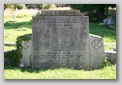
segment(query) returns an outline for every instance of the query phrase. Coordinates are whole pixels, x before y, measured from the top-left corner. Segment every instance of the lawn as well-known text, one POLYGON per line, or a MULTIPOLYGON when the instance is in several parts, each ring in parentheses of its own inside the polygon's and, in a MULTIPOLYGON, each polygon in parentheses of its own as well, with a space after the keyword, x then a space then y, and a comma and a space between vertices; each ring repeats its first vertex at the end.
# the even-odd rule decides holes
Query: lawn
POLYGON ((11 67, 7 68, 9 67, 6 68, 5 66, 4 75, 4 79, 116 79, 116 65, 111 65, 113 66, 107 66, 103 68, 96 70, 89 71, 83 70, 79 70, 64 68, 54 69, 50 69, 44 70, 44 69, 36 71, 35 71, 31 69, 23 69, 11 67))
MULTIPOLYGON (((49 69, 45 70, 41 69, 42 70, 35 71, 31 69, 22 69, 15 67, 5 67, 4 70, 4 78, 7 79, 116 79, 116 65, 111 65, 113 66, 106 66, 103 68, 96 70, 89 71, 83 70, 78 70, 65 68, 53 69, 49 69)), ((5 12, 4 15, 4 42, 16 42, 16 38, 21 35, 32 33, 32 16, 33 16, 35 12, 32 14, 25 13, 25 14, 21 12, 19 13, 20 12, 15 13, 17 17, 13 21, 11 18, 11 12, 10 14, 5 12)), ((89 32, 92 34, 98 35, 103 37, 104 40, 105 50, 112 50, 114 46, 115 48, 116 46, 116 32, 115 30, 111 30, 107 29, 106 28, 103 24, 103 23, 90 22, 89 27, 89 32)), ((16 46, 4 46, 4 50, 9 50, 16 49, 16 46)))

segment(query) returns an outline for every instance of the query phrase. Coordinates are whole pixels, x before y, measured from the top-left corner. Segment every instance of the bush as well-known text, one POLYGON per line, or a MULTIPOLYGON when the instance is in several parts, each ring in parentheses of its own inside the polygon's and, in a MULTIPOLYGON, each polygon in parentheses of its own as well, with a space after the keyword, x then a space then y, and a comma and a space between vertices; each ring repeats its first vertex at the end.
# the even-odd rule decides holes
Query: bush
POLYGON ((22 41, 26 41, 31 40, 31 35, 33 34, 28 34, 21 36, 17 37, 16 45, 17 49, 16 54, 17 54, 17 58, 20 62, 20 59, 24 56, 22 54, 22 50, 23 46, 22 45, 22 41))
POLYGON ((56 8, 56 5, 54 4, 43 4, 43 7, 41 8, 45 9, 56 8))
POLYGON ((17 9, 19 10, 25 8, 25 5, 23 4, 17 4, 17 9))
POLYGON ((4 10, 7 9, 7 4, 4 4, 4 10))
POLYGON ((11 66, 18 66, 20 60, 17 56, 17 51, 16 50, 12 50, 10 51, 4 52, 4 65, 11 66))
POLYGON ((112 63, 108 61, 107 57, 101 67, 104 68, 102 67, 108 66, 112 66, 112 63))
POLYGON ((22 47, 23 49, 22 45, 22 41, 27 41, 31 39, 31 35, 33 34, 28 34, 21 36, 17 37, 16 45, 17 49, 18 50, 13 50, 5 52, 4 53, 4 65, 11 66, 19 66, 20 62, 21 59, 23 55, 22 54, 22 47))
POLYGON ((56 8, 56 5, 54 4, 49 4, 49 8, 56 8))

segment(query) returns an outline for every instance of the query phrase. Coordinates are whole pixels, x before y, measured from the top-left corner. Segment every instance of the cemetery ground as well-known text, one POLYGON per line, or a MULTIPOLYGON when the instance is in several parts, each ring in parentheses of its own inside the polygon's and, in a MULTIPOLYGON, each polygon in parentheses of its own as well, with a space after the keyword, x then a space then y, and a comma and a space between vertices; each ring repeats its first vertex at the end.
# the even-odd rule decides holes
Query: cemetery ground
MULTIPOLYGON (((18 67, 6 66, 4 68, 4 78, 7 79, 116 79, 116 65, 112 65, 110 62, 106 61, 102 68, 95 70, 88 71, 84 70, 80 70, 64 68, 54 69, 46 69, 48 70, 41 69, 37 71, 35 71, 31 69, 22 69, 18 67)), ((15 20, 11 19, 11 13, 7 14, 9 13, 4 14, 4 42, 16 42, 16 38, 19 36, 26 34, 28 34, 32 33, 32 16, 33 14, 21 12, 21 13, 16 14, 16 18, 14 19, 15 20)), ((113 48, 116 48, 116 26, 114 25, 112 26, 114 30, 106 29, 106 28, 103 24, 103 23, 94 22, 90 22, 89 27, 89 32, 92 34, 98 35, 103 37, 105 48, 105 50, 113 50, 113 48)), ((16 50, 16 46, 4 46, 4 50, 16 50)))

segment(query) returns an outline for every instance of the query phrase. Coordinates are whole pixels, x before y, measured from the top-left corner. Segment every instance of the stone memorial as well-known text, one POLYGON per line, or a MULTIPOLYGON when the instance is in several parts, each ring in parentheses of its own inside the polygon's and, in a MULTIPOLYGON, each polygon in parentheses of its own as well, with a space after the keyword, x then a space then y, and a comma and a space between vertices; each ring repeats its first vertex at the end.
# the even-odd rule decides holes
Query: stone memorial
POLYGON ((20 68, 21 66, 26 67, 26 68, 31 66, 31 46, 32 48, 31 44, 31 40, 27 41, 22 41, 22 45, 23 47, 22 52, 22 56, 23 56, 21 60, 20 61, 20 68))
POLYGON ((37 16, 33 17, 32 24, 33 29, 32 30, 32 67, 33 69, 48 68, 60 68, 62 67, 80 69, 92 69, 99 68, 103 63, 105 58, 104 51, 103 38, 90 35, 89 34, 89 20, 88 16, 84 16, 79 10, 65 10, 67 11, 61 10, 62 11, 54 10, 43 10, 39 15, 39 12, 37 16))
POLYGON ((101 66, 102 64, 105 60, 105 54, 104 47, 103 38, 100 36, 95 35, 91 34, 89 34, 90 38, 89 36, 89 42, 90 40, 89 45, 90 43, 89 48, 89 64, 91 69, 93 69, 100 68, 100 64, 101 66))

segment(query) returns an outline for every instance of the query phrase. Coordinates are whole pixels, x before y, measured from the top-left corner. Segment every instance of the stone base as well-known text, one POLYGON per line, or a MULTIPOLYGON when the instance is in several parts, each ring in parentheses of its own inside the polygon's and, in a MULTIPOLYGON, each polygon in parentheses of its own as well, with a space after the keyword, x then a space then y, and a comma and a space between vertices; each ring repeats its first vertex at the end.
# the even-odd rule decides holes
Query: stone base
POLYGON ((113 64, 116 64, 116 51, 105 51, 107 59, 107 60, 113 64))

